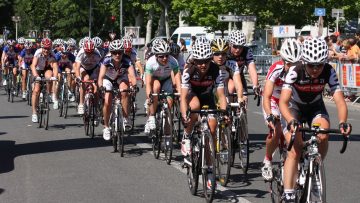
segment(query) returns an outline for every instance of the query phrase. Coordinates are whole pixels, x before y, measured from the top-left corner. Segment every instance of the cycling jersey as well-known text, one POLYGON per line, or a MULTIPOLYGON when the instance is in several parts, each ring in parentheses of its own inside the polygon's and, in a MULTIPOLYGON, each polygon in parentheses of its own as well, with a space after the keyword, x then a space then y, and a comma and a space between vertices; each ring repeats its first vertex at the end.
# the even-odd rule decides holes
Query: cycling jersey
POLYGON ((16 54, 15 50, 11 50, 11 52, 9 49, 5 52, 6 56, 5 61, 6 61, 10 64, 15 66, 16 64, 17 56, 17 52, 16 54))
POLYGON ((160 80, 165 80, 171 77, 171 74, 172 70, 175 74, 179 71, 179 67, 178 63, 174 57, 170 55, 168 57, 168 62, 165 66, 159 63, 157 60, 156 56, 155 55, 151 57, 150 57, 148 61, 146 63, 145 69, 145 73, 148 74, 152 75, 153 78, 162 81, 160 80))
POLYGON ((182 77, 181 86, 181 88, 186 88, 194 92, 198 95, 203 94, 211 94, 214 87, 215 88, 224 88, 224 82, 223 77, 220 71, 219 66, 212 62, 211 61, 208 71, 206 75, 202 76, 198 69, 193 65, 184 70, 182 77))
POLYGON ((312 104, 322 99, 322 93, 324 89, 326 84, 328 84, 331 90, 331 94, 337 91, 341 91, 336 73, 332 66, 326 63, 323 68, 322 73, 316 78, 312 78, 306 71, 305 64, 300 64, 291 67, 286 75, 284 84, 282 89, 288 89, 292 91, 292 100, 299 104, 312 104))
POLYGON ((31 53, 31 49, 29 55, 25 49, 23 49, 20 54, 20 56, 23 60, 23 64, 21 64, 24 69, 28 69, 32 63, 33 57, 35 56, 31 53))
POLYGON ((231 60, 227 60, 224 64, 220 66, 220 69, 223 70, 223 75, 224 81, 228 81, 228 79, 232 79, 234 74, 240 74, 240 71, 238 66, 236 62, 236 61, 231 60))
POLYGON ((286 73, 284 68, 284 64, 282 60, 280 60, 271 65, 268 71, 266 78, 266 80, 269 80, 274 83, 274 88, 272 94, 272 100, 275 100, 278 105, 282 87, 284 83, 286 73))
POLYGON ((66 67, 70 68, 72 67, 72 63, 73 63, 69 58, 69 54, 65 54, 67 55, 66 57, 62 57, 63 54, 59 53, 61 52, 58 52, 55 54, 55 58, 58 63, 59 70, 60 74, 66 67))
POLYGON ((176 58, 178 62, 180 71, 182 73, 184 69, 185 63, 184 56, 181 54, 179 54, 177 58, 176 58))
POLYGON ((106 78, 107 78, 114 81, 115 80, 120 77, 123 76, 127 75, 128 69, 132 64, 130 59, 126 57, 123 57, 120 63, 121 63, 119 67, 115 67, 112 57, 111 56, 109 57, 105 57, 102 63, 103 65, 107 67, 106 73, 105 74, 106 78))
POLYGON ((244 73, 245 66, 247 66, 252 63, 254 63, 255 59, 254 61, 252 50, 248 47, 243 47, 243 49, 239 56, 235 56, 231 54, 230 50, 229 49, 228 56, 228 60, 233 60, 237 62, 239 69, 244 91, 245 92, 247 92, 247 84, 244 73))
POLYGON ((42 52, 43 52, 43 48, 40 48, 35 52, 34 57, 38 57, 38 61, 36 65, 36 70, 45 70, 52 62, 56 62, 54 53, 52 52, 50 52, 48 56, 44 56, 42 52))
POLYGON ((78 53, 76 57, 75 62, 77 62, 81 64, 81 68, 82 67, 86 70, 91 70, 97 67, 100 62, 102 58, 98 50, 96 48, 92 53, 87 55, 84 50, 85 49, 81 49, 78 53))

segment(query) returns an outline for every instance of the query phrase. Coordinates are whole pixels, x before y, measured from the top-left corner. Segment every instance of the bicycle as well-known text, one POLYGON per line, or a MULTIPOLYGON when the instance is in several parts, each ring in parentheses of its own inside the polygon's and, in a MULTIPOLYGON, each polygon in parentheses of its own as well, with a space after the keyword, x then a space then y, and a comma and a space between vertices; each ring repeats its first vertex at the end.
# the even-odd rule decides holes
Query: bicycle
POLYGON ((82 80, 79 85, 85 84, 85 93, 84 108, 83 121, 84 125, 85 135, 91 137, 89 138, 94 138, 95 136, 95 128, 97 112, 97 106, 95 102, 95 97, 93 85, 95 84, 96 86, 96 80, 90 80, 86 81, 82 80))
POLYGON ((172 111, 174 116, 173 119, 174 136, 174 140, 178 145, 182 138, 181 129, 181 120, 180 103, 180 93, 175 93, 174 96, 174 100, 173 107, 172 111))
POLYGON ((124 120, 123 113, 123 108, 121 102, 121 93, 126 92, 130 93, 134 93, 136 90, 132 88, 126 89, 120 89, 119 90, 118 85, 114 85, 112 91, 107 91, 112 93, 113 97, 112 101, 112 105, 110 117, 111 135, 113 144, 114 152, 119 152, 121 157, 125 156, 124 155, 124 137, 125 129, 123 121, 124 120))
MULTIPOLYGON (((310 133, 310 139, 304 142, 302 150, 301 156, 298 167, 299 169, 298 177, 296 183, 295 189, 296 193, 296 202, 304 203, 311 202, 326 202, 326 188, 325 171, 324 166, 318 147, 318 141, 317 134, 341 134, 340 130, 336 129, 321 129, 319 124, 314 123, 311 128, 299 127, 295 130, 302 132, 303 140, 305 137, 305 133, 310 133)), ((283 182, 283 169, 274 168, 275 175, 271 184, 277 187, 271 187, 272 192, 271 197, 273 202, 282 202, 281 196, 283 189, 282 180, 283 182)), ((345 152, 347 147, 348 136, 343 136, 343 143, 342 147, 340 151, 341 154, 345 152)), ((290 151, 293 145, 295 138, 295 132, 291 136, 290 142, 287 147, 287 151, 290 151)))
POLYGON ((173 147, 173 124, 172 117, 168 102, 166 97, 174 96, 174 93, 167 93, 163 91, 160 93, 151 93, 149 96, 151 104, 155 95, 159 98, 157 110, 155 117, 156 123, 156 129, 150 131, 150 135, 152 140, 152 146, 153 152, 155 159, 159 158, 161 147, 164 139, 164 145, 163 150, 165 157, 166 163, 169 164, 171 163, 173 147), (166 136, 165 135, 165 131, 166 127, 171 134, 166 136))
POLYGON ((40 84, 40 94, 42 94, 42 96, 40 96, 37 108, 37 112, 39 117, 39 128, 44 127, 45 130, 48 130, 49 115, 50 109, 50 105, 49 107, 50 101, 49 93, 47 91, 47 85, 48 83, 54 81, 50 79, 45 79, 42 75, 40 80, 35 79, 34 83, 35 82, 41 83, 40 84))
POLYGON ((8 97, 8 102, 9 102, 13 103, 14 101, 14 93, 15 89, 14 84, 13 65, 11 64, 8 66, 9 72, 7 75, 6 81, 7 81, 6 89, 8 97))
POLYGON ((30 107, 32 104, 31 105, 32 100, 31 102, 32 96, 32 87, 33 89, 31 81, 32 79, 32 72, 30 71, 29 70, 27 76, 26 80, 27 96, 26 101, 27 99, 27 103, 30 107))
POLYGON ((188 184, 190 191, 192 195, 196 195, 198 188, 199 176, 202 174, 203 189, 205 198, 207 202, 212 202, 215 192, 216 182, 215 178, 216 168, 216 151, 208 122, 210 115, 215 114, 220 115, 225 112, 222 110, 209 109, 209 106, 203 106, 201 110, 187 110, 187 118, 191 113, 196 113, 200 114, 200 119, 195 124, 192 132, 189 137, 191 146, 190 151, 189 159, 190 164, 186 164, 182 165, 187 168, 187 172, 188 184), (210 180, 210 187, 208 187, 208 183, 210 180))
POLYGON ((130 94, 130 114, 129 114, 132 124, 132 126, 130 130, 131 132, 134 128, 135 122, 136 110, 137 112, 136 96, 137 92, 139 92, 139 88, 137 86, 135 90, 134 88, 134 91, 131 91, 130 94))
MULTIPOLYGON (((229 104, 231 111, 230 117, 232 121, 231 128, 232 140, 231 138, 232 145, 231 150, 232 148, 231 165, 232 167, 235 162, 236 149, 239 149, 239 153, 238 155, 240 162, 240 166, 242 169, 244 174, 248 174, 247 173, 249 166, 249 160, 250 154, 249 145, 250 145, 248 133, 247 109, 246 102, 240 103, 242 104, 236 103, 231 103, 229 104)), ((261 105, 260 104, 260 96, 256 96, 254 92, 250 93, 244 93, 244 96, 255 95, 255 96, 254 99, 255 101, 257 98, 257 106, 261 105)), ((234 93, 228 96, 234 97, 238 94, 234 93)))
POLYGON ((70 88, 68 84, 68 74, 74 75, 74 73, 61 72, 61 77, 59 83, 59 89, 60 87, 59 96, 59 116, 62 117, 67 118, 67 116, 69 105, 70 100, 69 99, 69 92, 70 88))

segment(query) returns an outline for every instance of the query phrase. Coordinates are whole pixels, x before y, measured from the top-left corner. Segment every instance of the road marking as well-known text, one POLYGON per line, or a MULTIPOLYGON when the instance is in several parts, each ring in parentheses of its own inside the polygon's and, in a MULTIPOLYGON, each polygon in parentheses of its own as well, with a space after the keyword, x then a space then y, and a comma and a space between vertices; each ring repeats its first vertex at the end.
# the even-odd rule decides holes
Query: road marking
POLYGON ((260 115, 263 115, 263 112, 253 111, 252 113, 260 115))
MULTIPOLYGON (((244 203, 252 203, 244 198, 238 196, 237 194, 218 184, 217 185, 216 190, 221 192, 221 195, 228 198, 231 202, 244 203)), ((180 171, 181 173, 186 174, 186 169, 182 168, 182 163, 178 161, 173 160, 172 159, 170 167, 171 166, 180 171)), ((132 137, 136 143, 137 146, 141 148, 152 148, 152 146, 150 144, 142 142, 139 138, 135 137, 132 137)), ((163 161, 164 159, 164 154, 162 153, 161 152, 160 157, 163 161)), ((199 182, 202 186, 202 180, 203 179, 199 178, 199 182)), ((149 151, 145 153, 149 153, 153 155, 153 151, 149 151)))

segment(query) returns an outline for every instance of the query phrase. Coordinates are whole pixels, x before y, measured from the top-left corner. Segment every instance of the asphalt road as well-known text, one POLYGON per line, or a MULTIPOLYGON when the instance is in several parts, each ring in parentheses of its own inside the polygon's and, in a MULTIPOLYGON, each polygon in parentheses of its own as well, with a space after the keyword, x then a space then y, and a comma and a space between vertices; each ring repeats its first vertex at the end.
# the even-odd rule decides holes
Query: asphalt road
MULTIPOLYGON (((134 132, 126 138, 125 157, 121 157, 116 153, 112 153, 111 143, 104 141, 101 136, 91 139, 85 136, 81 118, 76 115, 74 107, 69 110, 70 115, 68 119, 59 118, 56 110, 51 110, 50 125, 49 130, 40 129, 31 122, 31 109, 17 97, 14 103, 8 103, 2 89, 0 95, 0 202, 27 202, 31 203, 46 202, 204 202, 200 190, 198 196, 192 196, 188 189, 185 170, 181 168, 182 158, 178 149, 174 155, 175 161, 169 166, 162 160, 155 160, 151 152, 150 140, 143 133, 144 124, 146 120, 142 110, 144 95, 139 93, 138 102, 139 111, 134 132)), ((270 202, 270 196, 268 192, 268 186, 261 177, 260 169, 264 154, 264 142, 266 129, 262 116, 260 107, 251 102, 249 106, 249 132, 251 140, 251 163, 248 175, 243 175, 240 168, 232 168, 232 176, 227 188, 219 187, 214 202, 248 202, 261 203, 270 202)), ((351 106, 349 110, 349 120, 354 126, 351 142, 345 154, 340 154, 341 138, 331 138, 329 151, 325 162, 326 166, 327 196, 328 202, 343 202, 348 203, 357 202, 360 197, 358 186, 360 181, 359 172, 360 165, 358 153, 360 137, 359 132, 360 108, 351 106)), ((336 107, 327 101, 327 108, 331 116, 332 126, 337 127, 336 107)), ((97 127, 96 134, 101 135, 101 127, 97 127)))

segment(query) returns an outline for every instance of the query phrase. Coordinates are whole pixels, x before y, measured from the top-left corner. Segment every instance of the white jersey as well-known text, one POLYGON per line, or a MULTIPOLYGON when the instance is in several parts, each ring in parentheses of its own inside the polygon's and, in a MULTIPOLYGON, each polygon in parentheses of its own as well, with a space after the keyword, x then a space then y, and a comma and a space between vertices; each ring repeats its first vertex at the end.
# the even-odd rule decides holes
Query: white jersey
POLYGON ((148 74, 152 75, 155 78, 159 80, 163 80, 167 79, 171 77, 171 73, 173 70, 175 74, 176 73, 179 71, 179 66, 177 61, 173 56, 169 55, 168 62, 165 66, 160 64, 157 60, 156 56, 155 55, 151 57, 150 57, 146 63, 145 69, 145 73, 148 74))
POLYGON ((55 55, 53 51, 50 51, 50 52, 48 56, 44 56, 43 53, 43 48, 38 48, 34 55, 34 57, 38 57, 38 61, 36 66, 36 70, 43 70, 50 65, 50 63, 56 62, 55 57, 55 55))
POLYGON ((274 84, 274 88, 272 94, 272 100, 276 100, 276 102, 277 104, 280 97, 280 96, 283 84, 284 84, 285 74, 284 65, 283 61, 278 61, 273 64, 270 67, 266 77, 266 80, 269 80, 273 82, 274 84))
POLYGON ((97 67, 99 64, 102 58, 101 55, 97 49, 93 50, 95 51, 89 55, 86 55, 86 54, 84 50, 85 49, 81 49, 78 53, 76 57, 75 62, 77 62, 81 64, 81 68, 82 67, 87 70, 91 70, 97 67))

